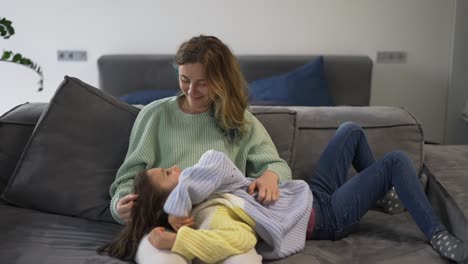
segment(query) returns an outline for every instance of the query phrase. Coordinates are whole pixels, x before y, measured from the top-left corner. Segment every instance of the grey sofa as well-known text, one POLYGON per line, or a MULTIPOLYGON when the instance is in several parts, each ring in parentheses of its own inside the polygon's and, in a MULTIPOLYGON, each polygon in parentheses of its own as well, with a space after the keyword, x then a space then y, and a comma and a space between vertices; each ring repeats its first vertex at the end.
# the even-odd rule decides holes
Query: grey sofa
MULTIPOLYGON (((30 103, 19 106, 0 117, 0 187, 3 192, 0 204, 0 263, 121 263, 120 261, 96 254, 94 249, 110 240, 122 228, 109 217, 107 189, 124 157, 132 124, 139 110, 114 98, 109 90, 98 90, 76 79, 66 77, 50 103, 30 103), (99 182, 92 185, 88 182, 99 182)), ((404 109, 396 107, 345 106, 329 107, 294 107, 254 106, 251 110, 264 125, 270 134, 282 157, 290 164, 295 178, 305 178, 311 173, 321 152, 339 124, 348 121, 357 122, 364 127, 372 148, 378 158, 388 151, 403 150, 409 154, 416 168, 429 198, 444 223, 460 238, 468 241, 468 200, 464 191, 468 186, 468 149, 463 146, 437 146, 424 144, 423 129, 414 117, 404 109)), ((359 231, 339 241, 308 241, 303 252, 281 260, 265 262, 272 263, 446 263, 431 248, 407 212, 391 215, 371 210, 363 219, 359 231)), ((353 177, 355 172, 351 169, 348 176, 353 177)))

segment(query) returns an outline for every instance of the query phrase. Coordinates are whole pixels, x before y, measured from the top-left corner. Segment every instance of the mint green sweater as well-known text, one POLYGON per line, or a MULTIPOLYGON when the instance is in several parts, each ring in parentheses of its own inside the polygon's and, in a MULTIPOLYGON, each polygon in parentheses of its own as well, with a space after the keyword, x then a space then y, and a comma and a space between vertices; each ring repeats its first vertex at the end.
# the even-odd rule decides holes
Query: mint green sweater
POLYGON ((280 181, 292 179, 290 168, 284 160, 279 157, 277 150, 265 128, 249 111, 244 112, 248 125, 247 132, 237 144, 232 144, 227 141, 220 129, 216 126, 214 118, 208 112, 197 114, 186 114, 179 107, 176 96, 156 101, 144 107, 139 114, 134 124, 130 137, 128 152, 124 161, 117 173, 116 177, 110 188, 110 194, 112 198, 110 207, 112 215, 117 222, 124 224, 116 212, 116 205, 118 200, 132 191, 134 177, 143 170, 155 167, 167 168, 177 164, 182 170, 197 163, 203 153, 211 149, 225 153, 247 177, 257 178, 266 170, 274 171, 280 177, 280 181))

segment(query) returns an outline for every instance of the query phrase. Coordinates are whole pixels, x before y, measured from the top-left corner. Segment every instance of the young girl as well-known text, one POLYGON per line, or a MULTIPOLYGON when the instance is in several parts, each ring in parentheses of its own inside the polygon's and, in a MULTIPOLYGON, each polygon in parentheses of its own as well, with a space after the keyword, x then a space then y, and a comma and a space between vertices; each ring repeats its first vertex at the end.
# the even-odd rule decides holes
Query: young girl
POLYGON ((190 260, 198 258, 207 263, 215 263, 234 255, 246 253, 253 249, 257 243, 257 234, 263 239, 258 243, 257 249, 264 258, 273 259, 285 257, 298 252, 304 248, 306 232, 312 205, 312 194, 306 182, 298 180, 279 183, 281 199, 272 204, 265 206, 258 202, 255 195, 248 194, 248 188, 255 179, 246 177, 224 153, 211 150, 203 154, 197 164, 182 171, 176 166, 167 169, 155 168, 146 170, 135 178, 134 192, 140 196, 132 211, 132 221, 124 227, 121 235, 108 246, 101 249, 110 255, 128 261, 137 258, 138 243, 145 234, 153 230, 154 235, 159 237, 160 249, 168 249, 190 260), (185 226, 180 228, 177 233, 165 232, 167 226, 167 215, 163 212, 180 217, 194 216, 198 230, 185 226), (192 211, 192 205, 199 205, 192 211))
MULTIPOLYGON (((147 170, 137 178, 150 180, 152 187, 160 196, 150 201, 141 199, 138 203, 151 203, 156 216, 151 223, 139 224, 137 214, 132 214, 132 222, 124 233, 105 250, 111 255, 119 257, 126 256, 134 257, 141 237, 150 232, 149 239, 158 249, 169 249, 189 259, 198 257, 207 262, 218 261, 230 255, 246 252, 255 245, 256 240, 252 239, 253 229, 261 239, 256 248, 265 259, 281 258, 295 253, 303 249, 305 239, 340 239, 353 231, 361 218, 393 185, 401 199, 435 250, 444 257, 459 262, 466 261, 468 257, 468 245, 450 234, 437 218, 420 185, 415 171, 409 158, 401 152, 393 152, 376 162, 371 153, 362 129, 354 123, 344 123, 337 131, 320 158, 315 174, 308 183, 298 180, 280 183, 280 199, 273 204, 262 206, 248 191, 248 187, 253 179, 245 178, 227 156, 220 152, 210 151, 204 154, 196 165, 181 172, 177 167, 147 170), (179 229, 177 234, 165 231, 164 226, 167 217, 162 210, 171 215, 186 216, 197 211, 199 207, 208 207, 214 204, 222 204, 229 212, 220 219, 231 219, 244 224, 244 234, 236 236, 239 228, 233 228, 232 234, 218 235, 213 240, 207 239, 217 230, 195 230, 187 226, 179 229), (346 174, 351 162, 359 173, 346 182, 346 174), (203 259, 205 255, 216 255, 223 251, 219 259, 203 259), (121 241, 132 241, 126 248, 122 247, 121 241), (223 250, 215 247, 219 244, 227 245, 223 250), (191 206, 202 203, 193 210, 191 206), (206 251, 199 255, 200 248, 206 251), (229 247, 238 249, 229 251, 229 247)), ((211 219, 206 226, 200 225, 200 229, 208 229, 209 224, 219 220, 211 219)), ((149 195, 140 193, 140 198, 149 195)))

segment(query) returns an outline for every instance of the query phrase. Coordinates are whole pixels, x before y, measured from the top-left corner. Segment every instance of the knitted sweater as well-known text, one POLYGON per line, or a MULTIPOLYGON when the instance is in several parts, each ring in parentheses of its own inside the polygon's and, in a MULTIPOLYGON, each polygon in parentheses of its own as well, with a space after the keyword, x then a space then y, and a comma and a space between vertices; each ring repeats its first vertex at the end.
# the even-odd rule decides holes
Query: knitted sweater
POLYGON ((254 222, 251 217, 232 206, 227 199, 219 198, 211 198, 205 202, 196 206, 191 213, 195 220, 195 228, 184 226, 178 230, 175 242, 171 250, 183 256, 190 261, 197 257, 205 263, 218 263, 233 255, 245 253, 255 247, 257 241, 257 237, 253 228, 254 222))
POLYGON ((205 201, 210 195, 217 194, 230 202, 232 207, 250 216, 254 220, 252 227, 263 240, 257 244, 257 251, 266 259, 273 259, 282 258, 301 251, 305 245, 306 231, 312 207, 313 197, 308 184, 300 180, 293 180, 280 183, 280 199, 274 203, 264 206, 256 201, 255 196, 247 194, 247 188, 254 179, 246 178, 243 174, 227 156, 221 152, 211 150, 202 155, 198 163, 192 167, 183 170, 179 178, 179 183, 169 196, 164 206, 165 213, 177 216, 189 216, 192 206, 205 201))
POLYGON ((176 97, 171 97, 153 102, 142 109, 135 122, 130 137, 129 146, 125 160, 118 171, 115 180, 110 187, 111 203, 110 209, 115 221, 124 224, 116 212, 116 205, 119 199, 131 192, 135 175, 144 170, 154 167, 166 168, 177 164, 182 169, 186 168, 195 164, 203 153, 210 149, 214 149, 226 153, 239 169, 249 177, 257 178, 266 170, 274 171, 283 180, 291 180, 291 170, 285 161, 279 157, 277 150, 265 128, 249 111, 245 111, 245 118, 248 123, 247 131, 238 144, 232 144, 228 142, 220 129, 216 126, 214 118, 210 112, 195 114, 187 114, 180 110, 176 97))

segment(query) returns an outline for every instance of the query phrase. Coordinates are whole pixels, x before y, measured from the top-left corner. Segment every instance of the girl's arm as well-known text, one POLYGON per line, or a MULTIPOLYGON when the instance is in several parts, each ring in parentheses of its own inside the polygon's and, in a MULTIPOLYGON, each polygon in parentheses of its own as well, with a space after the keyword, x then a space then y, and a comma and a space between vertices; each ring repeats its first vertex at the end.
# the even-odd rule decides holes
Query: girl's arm
POLYGON ((180 228, 177 233, 167 232, 161 227, 154 228, 150 233, 148 239, 153 246, 159 249, 167 249, 179 254, 190 260, 198 258, 207 263, 215 263, 234 255, 245 253, 255 247, 257 240, 256 234, 252 227, 256 224, 249 216, 242 212, 237 211, 224 205, 219 204, 215 206, 209 206, 207 210, 201 213, 199 220, 201 224, 210 228, 209 230, 203 229, 196 230, 186 226, 180 228))
POLYGON ((254 248, 257 242, 257 238, 255 232, 252 227, 245 222, 230 209, 223 206, 217 206, 216 211, 212 216, 209 230, 196 230, 185 226, 179 229, 173 246, 172 251, 181 255, 190 260, 198 258, 207 263, 215 263, 234 255, 245 253, 254 248))

